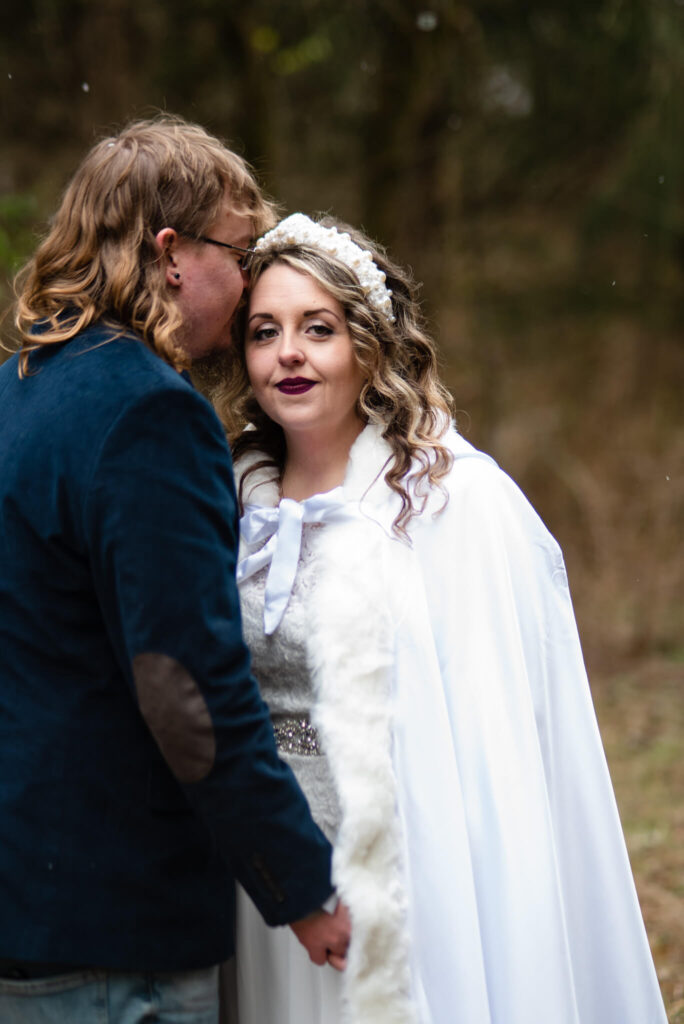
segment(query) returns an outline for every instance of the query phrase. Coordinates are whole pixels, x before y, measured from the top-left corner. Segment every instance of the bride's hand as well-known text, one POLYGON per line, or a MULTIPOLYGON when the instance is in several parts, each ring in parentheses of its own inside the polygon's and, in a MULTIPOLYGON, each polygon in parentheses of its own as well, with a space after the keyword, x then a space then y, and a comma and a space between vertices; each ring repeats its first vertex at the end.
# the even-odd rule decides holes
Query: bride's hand
POLYGON ((310 958, 317 965, 328 963, 337 970, 344 970, 346 963, 346 955, 351 933, 351 923, 347 907, 338 901, 333 913, 320 909, 300 920, 289 925, 298 939, 306 948, 310 958))
MULTIPOLYGON (((345 904, 338 900, 333 916, 337 918, 342 926, 346 930, 347 940, 347 949, 350 940, 351 932, 351 921, 348 909, 345 904)), ((347 961, 345 947, 345 955, 341 956, 337 954, 330 949, 327 950, 327 962, 334 968, 339 971, 343 971, 346 967, 347 961)))

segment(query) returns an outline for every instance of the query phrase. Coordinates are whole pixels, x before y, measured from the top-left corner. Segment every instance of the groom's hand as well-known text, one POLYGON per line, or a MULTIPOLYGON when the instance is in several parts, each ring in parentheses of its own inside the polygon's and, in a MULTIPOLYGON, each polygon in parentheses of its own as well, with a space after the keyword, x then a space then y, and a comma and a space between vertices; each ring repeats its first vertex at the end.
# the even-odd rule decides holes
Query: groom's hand
POLYGON ((351 934, 351 923, 347 908, 339 900, 333 913, 320 909, 300 920, 293 922, 290 926, 298 939, 305 947, 311 960, 318 965, 323 965, 327 961, 338 970, 344 970, 346 963, 346 954, 351 934))

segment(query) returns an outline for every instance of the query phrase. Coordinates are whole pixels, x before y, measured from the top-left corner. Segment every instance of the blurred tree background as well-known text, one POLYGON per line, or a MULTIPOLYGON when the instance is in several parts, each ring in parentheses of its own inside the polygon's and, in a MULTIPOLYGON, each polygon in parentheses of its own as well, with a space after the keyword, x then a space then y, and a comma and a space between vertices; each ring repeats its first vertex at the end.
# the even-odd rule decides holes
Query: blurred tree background
MULTIPOLYGON (((11 276, 32 249, 78 159, 96 138, 132 118, 169 110, 200 122, 242 151, 284 210, 329 211, 368 230, 422 280, 425 308, 441 349, 445 375, 458 403, 460 429, 516 478, 564 547, 597 704, 671 1020, 684 1020, 684 914, 684 810, 682 677, 684 672, 682 523, 684 506, 683 340, 684 304, 684 0, 424 0, 302 0, 297 4, 219 0, 5 0, 0 48, 0 307, 11 306, 11 276)), ((11 341, 11 320, 7 317, 2 334, 11 341)))

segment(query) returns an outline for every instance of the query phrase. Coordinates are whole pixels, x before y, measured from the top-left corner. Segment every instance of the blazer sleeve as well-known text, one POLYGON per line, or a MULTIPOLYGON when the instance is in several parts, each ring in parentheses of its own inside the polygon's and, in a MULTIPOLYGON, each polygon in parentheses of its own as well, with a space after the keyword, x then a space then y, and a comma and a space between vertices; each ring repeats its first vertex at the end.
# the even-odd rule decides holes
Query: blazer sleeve
POLYGON ((119 667, 168 766, 198 814, 207 822, 232 870, 269 924, 282 924, 300 918, 322 904, 330 893, 330 847, 310 816, 308 805, 289 768, 278 758, 268 712, 250 672, 249 655, 242 638, 235 568, 238 534, 238 514, 229 452, 219 423, 208 403, 188 386, 158 390, 131 403, 117 416, 96 453, 83 514, 96 590, 119 667))

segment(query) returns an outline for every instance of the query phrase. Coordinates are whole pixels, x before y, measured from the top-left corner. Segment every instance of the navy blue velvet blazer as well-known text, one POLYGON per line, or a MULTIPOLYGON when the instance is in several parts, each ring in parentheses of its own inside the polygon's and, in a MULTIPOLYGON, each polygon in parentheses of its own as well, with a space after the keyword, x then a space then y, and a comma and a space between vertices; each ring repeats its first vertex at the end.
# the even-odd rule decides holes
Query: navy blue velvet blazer
POLYGON ((16 355, 0 368, 0 957, 125 969, 174 970, 215 964, 232 952, 233 880, 237 876, 271 925, 295 920, 322 903, 330 893, 330 852, 289 769, 278 759, 267 711, 254 682, 242 636, 235 578, 238 520, 229 453, 220 424, 206 400, 134 336, 113 336, 112 330, 96 325, 67 343, 49 347, 31 357, 32 376, 19 380, 16 355))

